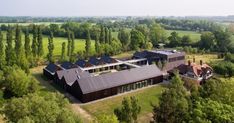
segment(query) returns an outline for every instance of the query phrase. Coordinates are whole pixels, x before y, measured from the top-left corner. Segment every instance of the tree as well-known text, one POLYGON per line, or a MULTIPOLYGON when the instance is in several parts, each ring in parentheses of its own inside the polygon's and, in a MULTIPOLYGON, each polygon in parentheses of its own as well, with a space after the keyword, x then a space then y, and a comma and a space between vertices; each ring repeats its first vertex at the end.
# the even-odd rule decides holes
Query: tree
POLYGON ((209 49, 211 50, 214 49, 215 43, 215 38, 213 33, 209 32, 205 32, 203 33, 202 33, 200 42, 199 42, 201 50, 202 49, 210 50, 209 49))
POLYGON ((134 29, 131 31, 131 41, 130 46, 132 50, 137 50, 142 47, 145 41, 144 38, 144 36, 141 32, 134 29))
POLYGON ((98 116, 96 120, 98 123, 119 123, 117 117, 114 115, 108 115, 102 114, 98 116))
POLYGON ((49 62, 53 62, 53 52, 54 48, 53 39, 53 34, 51 31, 51 34, 49 38, 48 39, 48 52, 47 57, 49 62))
POLYGON ((105 43, 105 30, 103 26, 101 26, 100 38, 99 36, 100 40, 99 38, 100 43, 105 43))
POLYGON ((26 30, 25 37, 25 41, 24 45, 25 53, 26 58, 28 58, 31 54, 30 41, 29 32, 27 28, 26 30))
POLYGON ((166 40, 166 33, 164 28, 163 28, 158 24, 154 24, 150 26, 149 37, 149 38, 153 45, 154 46, 158 45, 158 43, 164 43, 166 40))
POLYGON ((91 42, 89 30, 87 30, 87 34, 85 46, 86 56, 87 57, 91 55, 90 52, 91 54, 91 42))
POLYGON ((65 99, 63 95, 57 93, 53 93, 49 92, 50 93, 46 93, 46 95, 41 95, 37 93, 29 94, 20 98, 14 98, 9 101, 4 108, 3 111, 6 115, 10 122, 25 121, 33 121, 36 123, 44 123, 48 122, 53 123, 79 123, 81 122, 79 118, 68 108, 69 104, 68 100, 65 99))
POLYGON ((37 36, 37 30, 38 32, 37 27, 36 25, 33 25, 33 35, 32 46, 31 47, 33 56, 36 57, 38 53, 38 48, 37 45, 38 47, 37 36))
POLYGON ((12 34, 12 30, 10 26, 8 26, 7 35, 7 43, 5 51, 6 57, 6 61, 7 65, 11 66, 15 64, 16 62, 16 58, 15 53, 13 47, 13 40, 12 42, 13 39, 12 34))
POLYGON ((96 34, 95 37, 95 50, 97 55, 100 55, 100 44, 98 34, 96 34))
POLYGON ((182 80, 180 78, 178 74, 179 73, 175 73, 175 76, 173 77, 169 86, 169 89, 164 91, 159 99, 159 106, 154 106, 153 112, 154 116, 153 117, 155 122, 160 123, 169 123, 186 122, 189 118, 189 102, 187 99, 188 97, 186 93, 186 90, 183 85, 184 84, 182 80))
POLYGON ((3 35, 0 29, 0 69, 2 69, 4 67, 5 63, 5 59, 4 46, 3 35))
POLYGON ((170 41, 169 45, 172 47, 180 46, 181 44, 181 39, 178 34, 178 33, 174 31, 174 32, 171 33, 171 36, 168 37, 169 42, 170 41))
POLYGON ((214 34, 217 42, 217 46, 220 52, 227 52, 231 42, 231 38, 230 40, 231 36, 231 34, 229 32, 221 30, 217 31, 215 31, 214 34))
POLYGON ((42 31, 40 25, 38 28, 38 35, 37 39, 38 43, 38 55, 39 57, 43 56, 44 52, 43 45, 42 39, 43 41, 42 36, 42 31))
POLYGON ((73 62, 74 60, 74 55, 75 47, 75 43, 74 39, 75 41, 74 33, 73 32, 69 33, 71 34, 71 43, 70 56, 70 61, 73 62))
POLYGON ((16 24, 15 35, 15 50, 17 59, 18 61, 19 56, 22 55, 23 51, 22 53, 22 47, 21 34, 21 30, 19 26, 17 25, 16 24))
POLYGON ((68 29, 67 33, 68 39, 67 52, 67 56, 70 57, 71 51, 71 37, 70 33, 71 33, 68 29))
POLYGON ((34 92, 38 89, 38 85, 35 79, 29 75, 28 75, 22 70, 16 67, 8 67, 10 68, 6 68, 5 73, 6 77, 4 82, 6 86, 6 90, 8 90, 13 96, 20 97, 29 93, 33 93, 34 92))
POLYGON ((114 111, 115 115, 117 116, 119 121, 122 122, 131 123, 133 119, 136 123, 137 119, 137 117, 141 110, 141 108, 138 103, 138 101, 135 97, 131 97, 129 101, 129 98, 124 98, 122 102, 122 107, 120 108, 115 108, 114 111))
POLYGON ((182 46, 189 46, 190 45, 192 41, 189 35, 184 35, 181 40, 182 46))
POLYGON ((105 43, 107 44, 111 43, 109 41, 109 31, 107 27, 105 27, 105 43))
POLYGON ((112 39, 112 31, 113 30, 109 29, 109 35, 108 33, 109 39, 108 37, 109 41, 108 40, 109 44, 111 43, 112 39))
POLYGON ((120 41, 124 50, 127 51, 129 48, 128 47, 130 43, 131 39, 130 41, 130 33, 125 29, 120 29, 119 33, 118 34, 118 38, 120 41))
POLYGON ((66 52, 66 43, 64 41, 62 44, 62 48, 60 61, 65 61, 66 59, 66 54, 65 56, 66 52))

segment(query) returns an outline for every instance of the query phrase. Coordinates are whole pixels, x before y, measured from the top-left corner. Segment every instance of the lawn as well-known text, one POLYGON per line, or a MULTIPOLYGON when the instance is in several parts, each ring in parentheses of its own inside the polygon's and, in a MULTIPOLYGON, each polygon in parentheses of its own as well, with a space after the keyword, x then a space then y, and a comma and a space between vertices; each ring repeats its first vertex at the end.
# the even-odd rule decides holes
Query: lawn
POLYGON ((224 59, 218 59, 218 55, 216 54, 192 54, 190 55, 186 55, 186 61, 190 60, 192 63, 194 57, 197 64, 199 64, 201 59, 203 62, 204 63, 208 63, 222 60, 224 59))
POLYGON ((201 34, 197 32, 193 31, 187 31, 173 30, 166 30, 166 34, 168 38, 173 31, 174 31, 178 33, 180 35, 178 36, 182 36, 181 37, 185 35, 189 35, 194 43, 195 42, 196 42, 200 40, 200 36, 201 34))
POLYGON ((153 107, 152 109, 151 103, 153 104, 157 104, 159 100, 158 98, 161 94, 164 89, 166 88, 161 85, 157 85, 159 86, 155 86, 148 88, 147 88, 131 93, 124 94, 122 95, 116 96, 103 100, 88 104, 85 104, 81 106, 84 109, 94 116, 98 116, 98 115, 103 113, 106 114, 113 114, 113 109, 121 105, 122 99, 125 97, 135 96, 139 101, 139 105, 140 105, 142 110, 141 111, 139 118, 139 122, 149 122, 151 118, 152 115, 151 114, 153 107))

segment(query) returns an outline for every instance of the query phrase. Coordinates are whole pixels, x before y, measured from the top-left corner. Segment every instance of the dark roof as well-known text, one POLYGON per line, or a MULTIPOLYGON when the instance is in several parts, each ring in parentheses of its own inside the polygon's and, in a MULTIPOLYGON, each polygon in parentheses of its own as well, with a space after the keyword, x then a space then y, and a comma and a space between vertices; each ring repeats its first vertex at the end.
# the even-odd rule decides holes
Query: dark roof
POLYGON ((139 81, 163 75, 162 74, 162 73, 156 65, 148 65, 150 66, 145 66, 137 68, 133 68, 128 70, 119 71, 119 72, 103 74, 98 76, 95 76, 84 78, 79 79, 78 82, 83 93, 84 94, 85 94, 89 93, 106 89, 123 85, 139 81))
POLYGON ((105 62, 106 63, 116 63, 118 61, 108 56, 102 56, 100 59, 100 60, 105 62))
POLYGON ((98 59, 95 57, 90 57, 89 61, 88 62, 93 65, 97 65, 104 64, 104 62, 103 61, 98 59))
POLYGON ((61 65, 62 68, 66 69, 77 68, 77 65, 74 64, 70 62, 63 62, 61 65))
POLYGON ((138 51, 134 53, 135 58, 136 57, 143 58, 147 58, 148 52, 149 51, 145 51, 139 52, 138 51))
POLYGON ((85 67, 86 61, 84 60, 78 60, 78 62, 77 60, 75 64, 83 68, 85 67))
POLYGON ((56 70, 60 70, 61 68, 59 66, 52 63, 49 63, 45 68, 48 72, 53 73, 57 72, 56 71, 56 70))
POLYGON ((81 78, 91 77, 91 74, 85 71, 83 71, 79 68, 71 68, 73 69, 63 70, 57 71, 58 78, 60 79, 64 78, 65 82, 69 85, 71 86, 75 81, 81 78))

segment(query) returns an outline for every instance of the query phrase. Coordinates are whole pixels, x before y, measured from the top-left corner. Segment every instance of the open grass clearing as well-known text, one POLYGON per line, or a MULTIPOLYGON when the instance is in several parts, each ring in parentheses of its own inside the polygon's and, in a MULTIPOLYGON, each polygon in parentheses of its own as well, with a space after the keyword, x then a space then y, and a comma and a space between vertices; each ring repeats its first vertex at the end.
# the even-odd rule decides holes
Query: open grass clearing
POLYGON ((198 65, 200 63, 200 59, 201 61, 202 59, 203 63, 208 63, 218 61, 220 61, 224 59, 219 59, 217 54, 188 54, 190 55, 186 55, 186 61, 191 60, 189 61, 193 62, 193 58, 195 58, 195 61, 198 65))
POLYGON ((191 38, 192 42, 198 42, 200 39, 201 34, 197 32, 193 31, 188 31, 174 30, 166 30, 166 34, 168 38, 169 37, 171 33, 175 31, 176 32, 178 33, 180 37, 184 36, 185 35, 189 35, 191 38))
POLYGON ((151 111, 152 113, 153 106, 152 108, 151 103, 154 104, 158 104, 159 98, 159 97, 164 89, 167 88, 162 85, 156 85, 154 86, 140 90, 133 92, 128 93, 121 95, 114 96, 107 99, 106 99, 99 101, 82 105, 81 107, 94 116, 98 116, 98 115, 103 113, 106 114, 113 114, 114 109, 117 107, 121 106, 121 103, 124 97, 126 97, 135 96, 138 100, 142 110, 139 116, 139 123, 145 122, 149 122, 151 120, 152 116, 151 111))

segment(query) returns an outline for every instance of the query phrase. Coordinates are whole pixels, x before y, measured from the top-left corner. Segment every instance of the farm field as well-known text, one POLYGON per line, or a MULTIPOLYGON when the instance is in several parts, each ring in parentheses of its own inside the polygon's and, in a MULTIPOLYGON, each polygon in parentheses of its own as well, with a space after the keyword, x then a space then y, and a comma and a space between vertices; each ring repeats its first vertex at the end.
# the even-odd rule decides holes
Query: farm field
POLYGON ((193 59, 194 57, 196 62, 198 65, 201 59, 203 62, 204 63, 208 63, 218 61, 224 60, 222 59, 218 59, 218 55, 216 54, 188 54, 190 55, 186 55, 186 61, 191 60, 189 61, 193 61, 193 59))
POLYGON ((200 40, 200 38, 201 34, 197 32, 193 31, 187 31, 173 30, 166 30, 166 34, 168 38, 173 31, 174 31, 178 33, 180 35, 178 36, 182 36, 181 37, 185 35, 189 35, 194 43, 195 42, 196 42, 200 40))
POLYGON ((103 113, 106 114, 113 114, 114 109, 119 106, 120 106, 123 99, 125 97, 135 96, 138 100, 141 107, 141 112, 138 118, 139 121, 137 122, 141 123, 145 122, 149 122, 152 117, 151 113, 153 108, 150 103, 154 104, 158 104, 159 99, 158 99, 162 92, 166 87, 165 87, 162 85, 157 85, 152 87, 151 87, 136 91, 136 92, 129 93, 121 95, 110 97, 110 98, 95 102, 89 104, 85 104, 81 106, 81 107, 94 116, 98 116, 98 115, 103 113))

